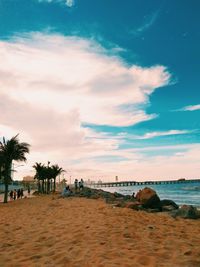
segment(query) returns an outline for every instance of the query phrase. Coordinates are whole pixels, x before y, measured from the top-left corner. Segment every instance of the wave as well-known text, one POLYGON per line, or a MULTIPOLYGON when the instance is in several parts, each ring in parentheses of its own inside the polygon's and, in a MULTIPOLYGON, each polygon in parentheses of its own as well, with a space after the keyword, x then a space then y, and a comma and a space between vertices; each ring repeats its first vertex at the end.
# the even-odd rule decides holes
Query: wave
POLYGON ((200 191, 200 186, 193 186, 191 187, 186 187, 182 188, 182 190, 195 191, 200 191))

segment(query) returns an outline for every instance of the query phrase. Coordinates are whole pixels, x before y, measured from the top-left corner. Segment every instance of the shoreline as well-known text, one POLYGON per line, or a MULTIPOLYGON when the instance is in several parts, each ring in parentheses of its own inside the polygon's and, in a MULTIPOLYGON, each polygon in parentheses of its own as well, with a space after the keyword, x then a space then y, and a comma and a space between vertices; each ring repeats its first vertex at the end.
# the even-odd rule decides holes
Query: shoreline
MULTIPOLYGON (((127 194, 124 194, 114 191, 115 192, 104 190, 104 188, 99 188, 85 187, 85 189, 95 191, 101 192, 102 191, 106 193, 107 194, 113 195, 114 194, 118 194, 126 198, 130 197, 131 199, 131 195, 127 194)), ((38 191, 34 190, 31 190, 31 192, 29 196, 27 189, 26 191, 25 189, 24 194, 24 195, 22 199, 25 198, 31 198, 37 196, 38 194, 35 195, 34 193, 38 191)), ((195 207, 199 212, 200 210, 200 203, 199 205, 195 205, 188 203, 185 202, 181 204, 178 204, 179 208, 180 207, 184 205, 187 205, 195 207)), ((3 203, 4 195, 4 194, 2 191, 0 194, 0 204, 3 203)), ((56 193, 52 193, 51 191, 50 195, 54 194, 59 195, 63 194, 62 193, 62 189, 61 191, 56 191, 56 193)), ((20 200, 18 199, 14 200, 10 200, 10 198, 8 195, 8 202, 13 201, 20 200)), ((72 185, 71 184, 71 188, 74 192, 74 189, 72 185)), ((89 196, 85 196, 83 197, 87 197, 89 196)), ((171 199, 172 201, 174 200, 172 199, 171 199)), ((100 196, 103 197, 105 196, 100 196)), ((79 192, 80 194, 80 191, 79 192)))

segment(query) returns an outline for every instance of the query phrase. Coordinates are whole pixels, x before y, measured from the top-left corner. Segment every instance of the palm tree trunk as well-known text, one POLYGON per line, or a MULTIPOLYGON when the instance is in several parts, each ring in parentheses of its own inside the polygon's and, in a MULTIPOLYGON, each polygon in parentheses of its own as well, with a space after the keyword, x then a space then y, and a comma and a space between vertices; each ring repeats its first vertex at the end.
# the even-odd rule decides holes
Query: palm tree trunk
POLYGON ((39 179, 38 184, 38 190, 40 194, 42 190, 41 189, 41 181, 39 179))
POLYGON ((56 178, 54 178, 54 188, 53 190, 55 193, 56 189, 56 178))
POLYGON ((4 199, 4 203, 7 203, 8 201, 8 184, 9 183, 5 182, 5 188, 4 199))
POLYGON ((44 178, 42 181, 42 193, 44 193, 45 189, 44 187, 45 183, 44 182, 44 178))
POLYGON ((47 179, 47 194, 49 194, 50 188, 50 179, 47 179))
POLYGON ((53 186, 52 179, 50 179, 50 192, 52 192, 53 186))
POLYGON ((5 170, 5 175, 4 180, 5 188, 4 199, 4 203, 7 203, 8 201, 8 195, 9 183, 11 179, 11 170, 12 162, 7 164, 6 163, 5 170))

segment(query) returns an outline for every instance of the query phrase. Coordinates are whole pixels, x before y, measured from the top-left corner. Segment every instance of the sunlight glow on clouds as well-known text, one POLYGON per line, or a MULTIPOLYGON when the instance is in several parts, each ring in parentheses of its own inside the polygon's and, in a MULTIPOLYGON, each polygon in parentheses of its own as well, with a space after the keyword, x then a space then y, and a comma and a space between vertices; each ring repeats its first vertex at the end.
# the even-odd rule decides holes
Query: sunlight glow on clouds
POLYGON ((68 112, 76 109, 80 117, 81 122, 118 126, 126 126, 154 118, 156 114, 146 114, 144 109, 124 110, 123 105, 131 104, 135 105, 148 103, 150 94, 157 88, 165 85, 169 83, 170 75, 163 66, 155 66, 148 68, 144 68, 134 65, 130 67, 126 66, 120 58, 116 56, 110 56, 105 53, 108 52, 96 43, 92 41, 75 37, 65 37, 57 35, 52 36, 39 34, 34 34, 25 38, 18 38, 10 42, 0 42, 1 53, 0 60, 5 63, 0 67, 1 86, 6 87, 9 96, 18 101, 24 101, 37 106, 51 108, 58 112, 68 112))
MULTIPOLYGON (((112 136, 83 127, 83 123, 114 126, 128 126, 147 120, 155 118, 158 114, 146 114, 144 105, 148 104, 150 95, 159 87, 169 84, 170 80, 170 74, 165 67, 159 65, 146 68, 134 65, 128 67, 118 55, 110 55, 107 50, 94 41, 80 38, 75 36, 71 37, 66 37, 59 35, 47 35, 35 33, 31 35, 27 35, 22 38, 14 38, 9 41, 0 41, 0 47, 1 51, 0 60, 5 63, 0 65, 0 108, 1 134, 9 136, 20 132, 20 138, 32 144, 29 162, 30 167, 37 161, 47 159, 53 162, 57 162, 66 169, 70 168, 74 175, 80 175, 98 174, 106 177, 118 174, 130 177, 132 173, 144 175, 155 174, 156 169, 158 173, 163 170, 157 164, 168 160, 169 165, 175 157, 183 163, 189 152, 169 157, 156 157, 156 162, 146 158, 140 151, 127 149, 118 149, 126 135, 112 136), (102 158, 124 159, 118 162, 113 161, 101 162, 95 159, 102 158)), ((150 132, 140 136, 131 136, 136 139, 149 139, 154 137, 189 133, 185 130, 170 130, 165 132, 150 132)))

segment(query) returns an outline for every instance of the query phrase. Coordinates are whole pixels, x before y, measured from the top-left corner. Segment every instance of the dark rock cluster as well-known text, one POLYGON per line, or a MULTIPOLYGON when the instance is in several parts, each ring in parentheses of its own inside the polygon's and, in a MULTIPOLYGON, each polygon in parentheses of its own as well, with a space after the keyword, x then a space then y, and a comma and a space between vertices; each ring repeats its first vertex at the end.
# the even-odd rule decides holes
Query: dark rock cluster
POLYGON ((124 207, 136 210, 143 210, 149 212, 169 212, 174 218, 179 217, 183 218, 196 219, 200 218, 200 211, 196 208, 192 206, 186 205, 179 207, 174 201, 167 199, 161 200, 157 194, 153 189, 146 187, 138 192, 135 197, 128 195, 123 195, 119 193, 115 192, 113 193, 104 191, 100 189, 94 189, 86 187, 82 190, 77 192, 73 191, 69 197, 85 197, 91 199, 100 199, 98 198, 104 199, 106 203, 113 205, 115 207, 124 207))
POLYGON ((117 193, 112 193, 97 189, 86 188, 82 191, 73 195, 80 197, 85 197, 95 199, 101 198, 105 199, 106 203, 112 204, 113 206, 130 208, 136 210, 144 210, 148 212, 169 212, 174 218, 178 217, 192 219, 196 219, 200 218, 200 213, 197 208, 193 207, 194 206, 185 205, 179 208, 179 207, 174 201, 167 199, 161 200, 157 194, 153 189, 146 187, 138 192, 135 197, 128 195, 124 195, 117 193))

